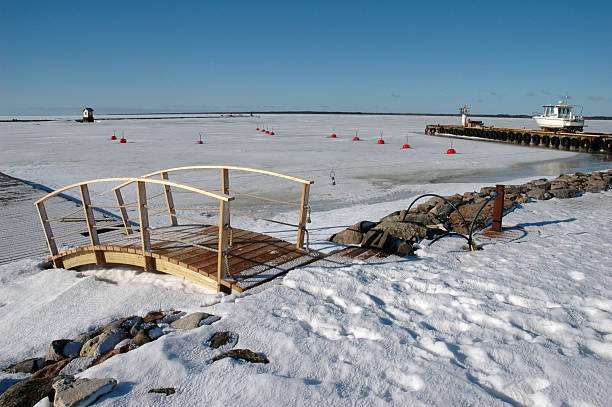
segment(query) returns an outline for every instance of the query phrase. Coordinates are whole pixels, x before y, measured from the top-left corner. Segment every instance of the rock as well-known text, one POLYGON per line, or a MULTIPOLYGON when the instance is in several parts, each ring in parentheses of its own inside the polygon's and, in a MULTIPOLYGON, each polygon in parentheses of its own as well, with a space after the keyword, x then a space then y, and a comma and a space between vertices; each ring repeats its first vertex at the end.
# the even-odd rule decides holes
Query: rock
POLYGON ((411 243, 407 241, 403 240, 402 240, 396 250, 395 253, 400 256, 405 256, 412 255, 413 253, 413 247, 411 243))
POLYGON ((443 203, 445 204, 438 205, 431 209, 429 213, 434 216, 438 218, 448 218, 448 217, 454 210, 454 208, 449 204, 443 203))
POLYGON ((221 332, 216 332, 208 341, 208 346, 209 346, 215 349, 230 344, 230 347, 235 345, 238 340, 238 334, 232 332, 226 331, 221 332))
POLYGON ((64 378, 52 384, 56 392, 54 402, 55 407, 87 406, 93 404, 98 398, 114 389, 117 385, 117 381, 111 378, 97 379, 90 379, 84 378, 80 379, 68 378, 64 378))
POLYGON ((22 381, 15 384, 0 395, 0 407, 30 407, 35 405, 42 399, 46 397, 53 398, 53 379, 49 376, 44 378, 36 378, 22 381))
POLYGON ((605 181, 596 180, 592 180, 588 182, 587 183, 585 187, 585 191, 588 192, 596 193, 606 189, 607 186, 605 181))
POLYGON ((125 353, 129 351, 130 350, 130 346, 131 345, 127 344, 119 348, 113 349, 110 351, 101 355, 97 356, 92 363, 91 366, 94 366, 102 363, 106 360, 118 354, 125 353))
POLYGON ((59 373, 59 375, 66 376, 73 376, 85 370, 91 366, 94 360, 94 357, 78 357, 70 361, 59 373))
POLYGON ((433 207, 434 205, 431 204, 427 202, 426 203, 420 204, 416 207, 417 211, 417 212, 424 213, 424 214, 429 212, 433 207))
POLYGON ((143 320, 144 319, 138 316, 129 319, 123 322, 124 323, 120 326, 123 328, 127 331, 131 329, 133 327, 141 323, 142 323, 143 320))
POLYGON ((30 378, 38 378, 53 377, 57 376, 62 369, 69 363, 72 361, 72 358, 67 358, 46 366, 42 368, 33 374, 30 378))
POLYGON ((561 189, 565 189, 569 186, 568 182, 556 180, 553 180, 551 183, 551 190, 561 189))
POLYGON ((439 223, 435 216, 430 213, 408 212, 404 211, 400 211, 400 212, 385 216, 379 221, 382 222, 392 221, 399 222, 405 222, 409 221, 413 223, 417 223, 423 226, 431 225, 435 225, 439 223))
POLYGON ((151 342, 151 340, 143 329, 137 333, 138 334, 131 339, 130 344, 132 345, 141 346, 149 342, 151 342))
POLYGON ((46 361, 58 361, 63 359, 66 357, 63 352, 65 345, 72 341, 69 339, 58 339, 60 340, 55 340, 50 343, 47 348, 45 358, 46 361))
POLYGON ((531 198, 537 200, 544 200, 549 199, 553 196, 551 194, 547 192, 547 190, 540 188, 535 188, 529 191, 528 191, 526 195, 531 198))
POLYGON ((163 318, 162 317, 161 322, 168 324, 170 324, 175 321, 179 319, 185 315, 185 313, 181 311, 174 311, 163 318))
POLYGON ((80 351, 83 345, 83 343, 82 342, 70 341, 64 346, 63 351, 64 356, 69 357, 75 357, 79 356, 80 351))
POLYGON ((378 223, 366 221, 361 221, 341 232, 335 234, 331 236, 329 240, 336 243, 348 245, 359 245, 363 238, 364 233, 366 232, 376 225, 378 223))
POLYGON ((407 240, 416 240, 416 238, 424 238, 427 234, 427 228, 422 225, 415 222, 414 223, 409 221, 405 222, 395 221, 383 221, 371 230, 374 231, 381 231, 386 232, 395 237, 407 240))
POLYGON ((555 197, 560 199, 564 199, 573 198, 579 195, 579 191, 575 189, 567 188, 565 189, 551 189, 550 193, 555 197))
POLYGON ((164 334, 163 330, 159 327, 157 326, 155 326, 148 329, 145 331, 148 337, 152 339, 153 340, 155 340, 164 335, 164 334))
POLYGON ((43 367, 46 361, 42 358, 30 358, 12 365, 2 370, 11 373, 34 373, 43 367))
POLYGON ((164 317, 165 315, 163 312, 159 311, 152 311, 148 313, 147 314, 143 319, 143 322, 147 323, 155 321, 164 317))
POLYGON ((127 335, 123 329, 119 328, 109 331, 105 331, 99 335, 91 339, 83 345, 80 354, 81 357, 90 356, 96 357, 110 351, 121 341, 127 337, 127 335))
POLYGON ((381 230, 376 230, 371 230, 366 233, 360 245, 364 247, 372 248, 382 250, 392 253, 394 245, 393 238, 388 232, 381 230))
POLYGON ((136 337, 140 331, 144 331, 144 329, 142 326, 142 320, 138 322, 133 326, 132 326, 129 332, 130 336, 132 337, 136 337))
POLYGON ((76 342, 80 342, 84 344, 85 343, 91 339, 101 334, 103 331, 102 327, 101 327, 89 331, 85 333, 82 334, 73 340, 76 342))
POLYGON ((131 338, 128 337, 121 341, 116 345, 115 345, 114 349, 117 349, 122 347, 131 343, 131 338))
POLYGON ((198 327, 204 324, 210 324, 220 319, 220 317, 203 312, 196 312, 183 317, 171 323, 170 326, 175 329, 193 329, 198 327))
POLYGON ((154 388, 150 390, 149 389, 149 393, 156 393, 165 394, 166 396, 171 395, 175 393, 175 389, 171 387, 167 387, 169 388, 154 388))
POLYGON ((262 363, 266 364, 270 361, 265 357, 260 355, 248 349, 233 349, 229 351, 220 355, 216 356, 212 359, 213 362, 229 357, 238 360, 243 360, 247 362, 254 363, 262 363))

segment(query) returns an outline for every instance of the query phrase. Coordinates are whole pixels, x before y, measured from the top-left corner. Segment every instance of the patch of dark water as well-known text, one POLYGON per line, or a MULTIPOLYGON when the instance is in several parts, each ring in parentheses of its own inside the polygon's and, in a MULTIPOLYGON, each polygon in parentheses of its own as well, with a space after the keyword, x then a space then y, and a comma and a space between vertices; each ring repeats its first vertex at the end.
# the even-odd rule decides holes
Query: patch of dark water
POLYGON ((508 167, 496 168, 445 169, 414 172, 402 174, 379 174, 375 176, 363 177, 375 185, 389 187, 393 185, 410 184, 466 183, 501 183, 505 181, 522 178, 545 176, 553 177, 566 173, 601 171, 612 168, 612 154, 599 154, 579 153, 574 156, 566 158, 534 162, 530 162, 515 164, 508 167))

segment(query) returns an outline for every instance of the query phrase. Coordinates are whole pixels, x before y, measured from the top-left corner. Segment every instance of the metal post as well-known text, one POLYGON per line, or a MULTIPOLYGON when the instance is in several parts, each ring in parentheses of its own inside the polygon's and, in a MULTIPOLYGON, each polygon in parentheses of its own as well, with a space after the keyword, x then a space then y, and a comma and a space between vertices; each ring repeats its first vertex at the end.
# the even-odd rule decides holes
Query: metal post
POLYGON ((146 189, 145 181, 137 181, 138 208, 139 216, 141 240, 144 263, 144 270, 147 271, 155 269, 154 260, 151 256, 147 256, 147 253, 151 251, 149 224, 147 204, 146 189))
POLYGON ((301 201, 299 219, 299 226, 298 230, 297 243, 296 248, 301 249, 304 243, 305 229, 307 210, 308 203, 309 197, 309 192, 310 184, 303 184, 301 201))
POLYGON ((494 200, 493 217, 492 223, 491 230, 497 232, 502 232, 502 220, 504 208, 503 209, 504 203, 504 193, 505 189, 504 185, 496 185, 496 191, 497 195, 494 200))
MULTIPOLYGON (((166 185, 163 185, 165 198, 167 204, 167 208, 170 218, 170 222, 171 226, 176 226, 178 225, 175 208, 172 194, 170 186, 166 185)), ((160 177, 164 180, 169 180, 168 173, 166 172, 162 172, 160 177)))

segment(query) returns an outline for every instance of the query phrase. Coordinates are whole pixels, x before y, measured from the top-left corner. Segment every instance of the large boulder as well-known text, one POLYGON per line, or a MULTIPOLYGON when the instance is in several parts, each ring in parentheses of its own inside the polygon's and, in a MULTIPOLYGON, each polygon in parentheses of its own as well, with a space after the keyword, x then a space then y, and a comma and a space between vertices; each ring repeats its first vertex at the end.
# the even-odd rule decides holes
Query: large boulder
POLYGON ((179 319, 171 323, 170 326, 175 329, 185 329, 183 330, 193 329, 203 325, 209 325, 214 322, 220 319, 220 317, 203 312, 195 312, 179 319))
POLYGON ((579 196, 580 192, 576 189, 570 188, 565 188, 563 189, 552 189, 550 192, 553 196, 560 199, 564 199, 573 198, 579 196))
POLYGON ((427 232, 428 228, 419 223, 407 221, 408 222, 392 221, 383 221, 371 230, 375 231, 378 230, 389 233, 392 236, 402 239, 412 241, 416 241, 427 236, 427 232))
POLYGON ((549 199, 553 196, 545 189, 541 188, 534 188, 527 192, 527 196, 530 198, 537 200, 544 200, 549 199))
POLYGON ((3 370, 10 373, 34 373, 40 369, 45 365, 45 360, 42 358, 30 358, 12 365, 3 370))
POLYGON ((59 373, 59 375, 66 376, 73 376, 89 368, 92 364, 94 360, 94 357, 79 357, 71 360, 59 373))
POLYGON ((30 378, 38 378, 53 377, 57 376, 64 367, 71 362, 72 358, 66 358, 49 365, 48 365, 34 373, 30 378))
POLYGON ((365 233, 378 223, 367 221, 362 221, 355 224, 343 231, 335 234, 330 237, 329 240, 336 243, 348 245, 359 245, 363 239, 365 233))
POLYGON ((77 379, 70 377, 66 377, 52 384, 55 391, 54 407, 58 407, 87 406, 93 404, 97 399, 113 390, 117 386, 117 381, 111 378, 95 379, 91 379, 83 378, 77 379))
POLYGON ((45 397, 50 397, 52 400, 54 391, 52 387, 54 378, 49 377, 43 378, 36 378, 23 381, 16 383, 0 395, 0 407, 32 407, 45 397))
POLYGON ((112 350, 118 343, 127 338, 126 332, 121 328, 116 328, 118 329, 104 331, 99 335, 91 339, 84 344, 80 352, 80 357, 92 356, 96 357, 112 350))
POLYGON ((585 187, 585 191, 588 192, 596 193, 606 189, 607 187, 606 182, 602 180, 591 180, 586 183, 585 187))

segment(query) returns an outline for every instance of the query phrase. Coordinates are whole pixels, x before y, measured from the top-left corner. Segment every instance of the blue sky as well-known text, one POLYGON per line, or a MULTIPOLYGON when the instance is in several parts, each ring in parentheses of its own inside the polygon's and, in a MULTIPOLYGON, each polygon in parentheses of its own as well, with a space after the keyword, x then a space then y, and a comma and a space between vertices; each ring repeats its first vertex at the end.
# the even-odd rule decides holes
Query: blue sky
POLYGON ((4 1, 0 11, 0 115, 53 114, 79 114, 80 107, 91 106, 99 113, 176 111, 180 112, 288 110, 453 113, 466 102, 474 112, 528 114, 568 93, 574 103, 584 105, 586 115, 612 115, 612 3, 601 1, 572 2, 558 1, 473 1, 365 2, 359 1, 183 2, 106 2, 4 1))

